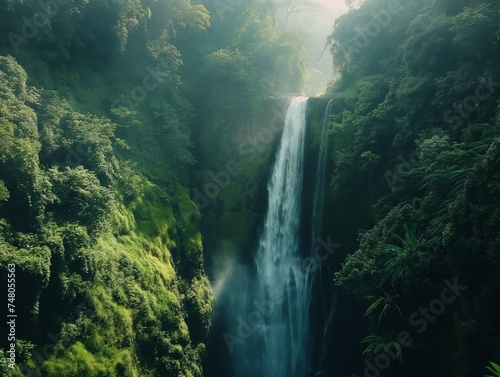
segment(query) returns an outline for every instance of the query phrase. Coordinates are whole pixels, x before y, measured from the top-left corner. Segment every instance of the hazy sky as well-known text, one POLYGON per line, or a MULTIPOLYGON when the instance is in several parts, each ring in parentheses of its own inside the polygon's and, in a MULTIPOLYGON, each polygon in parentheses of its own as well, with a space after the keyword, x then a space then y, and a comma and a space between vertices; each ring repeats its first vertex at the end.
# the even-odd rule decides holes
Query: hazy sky
POLYGON ((324 90, 324 86, 331 80, 332 69, 333 63, 331 55, 328 49, 325 50, 327 36, 332 32, 334 23, 337 18, 349 10, 344 0, 313 0, 322 5, 323 11, 308 11, 295 13, 289 20, 288 28, 295 29, 293 28, 302 27, 309 31, 310 38, 306 44, 309 71, 310 75, 306 83, 306 95, 314 95, 324 90))
POLYGON ((345 0, 314 0, 320 3, 326 8, 330 9, 335 16, 337 16, 347 11, 348 9, 347 4, 346 6, 345 0))

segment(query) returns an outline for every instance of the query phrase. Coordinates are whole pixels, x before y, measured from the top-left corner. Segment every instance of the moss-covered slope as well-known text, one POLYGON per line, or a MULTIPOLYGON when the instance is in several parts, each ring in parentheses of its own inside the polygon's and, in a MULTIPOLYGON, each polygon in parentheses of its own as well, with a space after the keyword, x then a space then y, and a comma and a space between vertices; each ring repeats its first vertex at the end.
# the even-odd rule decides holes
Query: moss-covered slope
MULTIPOLYGON (((165 161, 157 160, 155 164, 145 162, 152 156, 142 156, 137 150, 138 141, 131 139, 131 143, 117 137, 119 125, 104 115, 84 112, 87 103, 62 98, 60 91, 31 86, 26 71, 12 56, 0 56, 0 130, 2 147, 0 153, 1 200, 0 205, 0 279, 7 280, 7 265, 15 263, 16 283, 16 370, 11 370, 2 355, 1 371, 4 375, 87 376, 202 376, 201 361, 210 320, 213 299, 209 283, 203 271, 203 248, 198 228, 199 214, 173 169, 165 161), (189 217, 181 216, 180 205, 193 209, 189 217), (161 172, 172 180, 157 179, 161 172)), ((135 120, 147 130, 148 120, 135 120)))

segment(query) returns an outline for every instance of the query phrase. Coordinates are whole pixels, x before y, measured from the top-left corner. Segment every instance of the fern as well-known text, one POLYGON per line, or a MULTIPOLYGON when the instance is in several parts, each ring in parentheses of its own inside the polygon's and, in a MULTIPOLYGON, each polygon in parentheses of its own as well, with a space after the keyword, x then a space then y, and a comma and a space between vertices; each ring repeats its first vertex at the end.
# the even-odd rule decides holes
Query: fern
POLYGON ((420 260, 425 260, 429 257, 429 253, 421 250, 421 249, 429 247, 436 242, 435 238, 428 240, 424 240, 422 236, 418 237, 414 228, 410 229, 404 223, 404 230, 405 232, 404 239, 394 233, 394 237, 400 242, 401 246, 390 244, 386 244, 382 246, 381 255, 388 257, 386 259, 384 271, 384 281, 390 281, 393 286, 395 285, 398 280, 401 280, 410 275, 411 270, 414 269, 415 261, 420 260))
POLYGON ((398 361, 402 364, 403 363, 402 354, 402 350, 401 346, 398 342, 393 340, 391 336, 386 332, 384 332, 384 335, 370 335, 362 339, 360 343, 369 344, 363 352, 363 355, 370 354, 375 355, 387 352, 391 347, 394 347, 397 353, 398 357, 398 361))
MULTIPOLYGON (((493 373, 493 377, 500 377, 500 367, 499 365, 495 363, 490 361, 490 366, 486 366, 486 369, 492 373, 493 373)), ((484 376, 487 377, 492 377, 490 376, 484 376)))
POLYGON ((380 324, 382 318, 386 315, 389 310, 394 309, 398 312, 402 320, 403 316, 399 306, 395 303, 394 299, 400 296, 398 295, 390 295, 384 290, 381 288, 383 295, 381 296, 367 296, 366 298, 371 300, 376 299, 369 307, 365 313, 365 317, 371 313, 376 309, 381 306, 382 308, 380 312, 379 317, 378 324, 380 324))

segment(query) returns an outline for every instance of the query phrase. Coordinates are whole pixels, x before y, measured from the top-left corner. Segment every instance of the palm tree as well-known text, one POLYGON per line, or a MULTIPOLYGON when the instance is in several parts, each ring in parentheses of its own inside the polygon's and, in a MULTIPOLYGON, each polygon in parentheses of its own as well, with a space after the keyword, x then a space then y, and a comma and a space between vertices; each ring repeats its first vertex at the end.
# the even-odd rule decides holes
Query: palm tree
POLYGON ((396 234, 392 235, 400 242, 401 246, 390 244, 383 244, 381 250, 381 254, 387 258, 384 270, 384 281, 390 281, 393 287, 398 280, 403 280, 409 278, 417 263, 426 260, 430 257, 429 253, 421 250, 428 247, 436 242, 435 238, 428 240, 424 240, 423 236, 417 237, 415 228, 410 229, 404 223, 404 239, 396 234))
POLYGON ((399 297, 399 295, 389 295, 384 289, 380 288, 382 292, 382 296, 370 296, 364 297, 370 300, 376 299, 369 307, 365 312, 365 316, 366 316, 373 312, 376 308, 381 307, 381 310, 379 316, 378 325, 380 324, 382 317, 386 315, 390 310, 396 310, 399 314, 402 320, 403 317, 399 306, 395 303, 395 298, 399 297))

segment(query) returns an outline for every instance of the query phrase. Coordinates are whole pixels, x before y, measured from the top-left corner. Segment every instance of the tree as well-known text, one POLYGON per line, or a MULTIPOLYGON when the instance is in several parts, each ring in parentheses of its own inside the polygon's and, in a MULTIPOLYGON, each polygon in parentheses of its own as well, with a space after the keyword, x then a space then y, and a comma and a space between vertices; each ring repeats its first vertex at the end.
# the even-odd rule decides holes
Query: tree
POLYGON ((299 13, 306 12, 318 12, 321 10, 321 6, 316 2, 312 0, 304 0, 300 1, 296 0, 279 0, 277 6, 283 10, 284 15, 284 19, 282 29, 286 30, 291 16, 299 13))
POLYGON ((404 239, 396 234, 392 235, 400 242, 401 246, 390 244, 382 244, 380 254, 383 258, 387 258, 385 262, 384 275, 384 281, 389 281, 394 287, 397 283, 406 284, 414 280, 415 272, 415 268, 420 265, 426 265, 432 257, 429 249, 436 243, 436 239, 427 240, 423 239, 423 236, 417 237, 415 228, 410 229, 404 223, 404 239))

